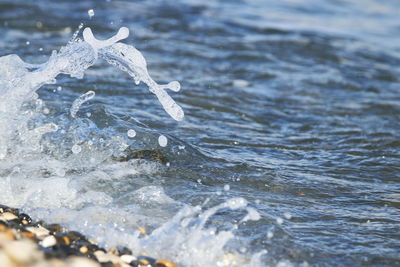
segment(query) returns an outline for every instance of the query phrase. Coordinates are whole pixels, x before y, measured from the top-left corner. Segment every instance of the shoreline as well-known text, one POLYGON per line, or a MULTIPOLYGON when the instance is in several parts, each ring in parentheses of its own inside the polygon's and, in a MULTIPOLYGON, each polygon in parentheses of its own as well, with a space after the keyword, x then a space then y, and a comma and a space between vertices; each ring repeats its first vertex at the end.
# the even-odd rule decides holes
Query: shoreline
POLYGON ((158 259, 143 255, 134 255, 131 250, 125 247, 111 248, 107 250, 99 246, 82 234, 76 231, 71 231, 58 224, 47 224, 42 221, 32 221, 29 215, 21 212, 17 209, 0 204, 0 262, 2 267, 38 266, 42 267, 53 266, 62 267, 66 266, 85 267, 127 267, 131 266, 140 267, 146 266, 157 267, 177 267, 178 265, 168 260, 158 259))

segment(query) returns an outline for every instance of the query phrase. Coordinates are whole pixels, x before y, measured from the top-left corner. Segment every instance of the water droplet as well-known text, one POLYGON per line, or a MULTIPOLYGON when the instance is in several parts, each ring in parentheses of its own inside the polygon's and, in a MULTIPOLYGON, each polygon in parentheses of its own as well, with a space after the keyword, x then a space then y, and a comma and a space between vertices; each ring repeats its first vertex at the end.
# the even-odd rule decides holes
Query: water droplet
POLYGON ((135 137, 136 135, 136 131, 132 129, 129 129, 127 132, 128 137, 131 138, 135 137))
POLYGON ((227 184, 225 185, 224 186, 224 191, 229 191, 230 190, 230 186, 231 185, 227 184))
POLYGON ((159 145, 162 147, 166 147, 168 142, 167 138, 163 135, 160 135, 158 139, 159 145))
POLYGON ((30 45, 30 41, 26 41, 26 45, 30 45))
POLYGON ((60 87, 59 85, 57 88, 57 91, 61 91, 62 89, 61 85, 60 87))
POLYGON ((92 18, 95 14, 94 10, 93 9, 89 9, 88 12, 89 17, 92 18))
POLYGON ((278 224, 282 224, 283 223, 283 219, 279 217, 276 219, 276 220, 278 224))

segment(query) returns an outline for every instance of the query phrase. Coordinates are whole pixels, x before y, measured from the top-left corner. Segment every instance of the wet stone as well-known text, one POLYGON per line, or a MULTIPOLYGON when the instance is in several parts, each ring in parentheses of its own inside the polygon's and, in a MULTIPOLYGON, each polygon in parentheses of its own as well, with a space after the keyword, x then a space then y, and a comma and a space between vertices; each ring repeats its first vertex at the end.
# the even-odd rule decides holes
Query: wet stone
POLYGON ((178 266, 174 263, 170 261, 166 260, 157 260, 155 266, 158 267, 176 267, 178 266))
POLYGON ((132 253, 132 252, 129 248, 125 247, 119 247, 117 248, 118 250, 119 255, 131 255, 132 253))
POLYGON ((137 260, 140 266, 141 265, 145 265, 143 266, 151 265, 151 266, 155 265, 156 261, 155 259, 147 256, 139 256, 138 255, 137 260))
POLYGON ((13 214, 17 215, 19 214, 19 210, 18 209, 7 207, 9 206, 0 205, 0 214, 7 212, 9 212, 13 214))
POLYGON ((39 243, 41 246, 46 247, 51 247, 57 244, 56 238, 54 236, 50 235, 45 238, 40 242, 39 243))
POLYGON ((112 248, 108 249, 107 253, 115 255, 119 255, 119 253, 117 249, 115 248, 112 248))
POLYGON ((39 225, 38 227, 26 227, 27 230, 33 233, 37 236, 37 238, 42 240, 43 239, 50 234, 50 231, 39 225))
POLYGON ((125 254, 127 255, 123 255, 120 257, 122 261, 129 264, 135 261, 136 261, 136 257, 132 256, 133 255, 129 255, 125 254))
POLYGON ((6 221, 9 221, 14 220, 19 218, 14 214, 10 212, 3 212, 5 213, 0 214, 0 220, 8 222, 6 221))
POLYGON ((87 254, 89 252, 89 248, 86 246, 81 246, 79 249, 79 251, 83 254, 87 254))
POLYGON ((165 164, 169 161, 167 157, 160 151, 162 150, 131 150, 129 147, 128 149, 124 151, 125 155, 118 157, 114 158, 114 160, 122 162, 124 161, 128 161, 132 159, 144 159, 157 162, 164 164, 165 164))
POLYGON ((27 225, 33 222, 32 221, 32 220, 29 215, 25 214, 26 213, 22 213, 18 215, 19 219, 23 225, 27 225))
POLYGON ((54 235, 58 233, 65 232, 65 228, 58 224, 48 224, 50 225, 46 225, 46 227, 50 232, 50 233, 54 235))
POLYGON ((20 233, 22 237, 29 239, 36 239, 36 235, 34 233, 27 231, 21 231, 21 233, 20 233))
POLYGON ((85 236, 78 232, 74 231, 68 231, 63 227, 58 224, 46 224, 41 221, 37 222, 33 222, 29 215, 22 213, 15 209, 0 205, 0 215, 2 219, 0 222, 0 267, 4 266, 4 263, 10 260, 10 265, 5 266, 56 266, 63 267, 67 266, 80 267, 110 266, 115 267, 126 267, 133 266, 138 267, 142 266, 175 267, 175 264, 166 260, 159 260, 146 256, 134 257, 130 249, 125 247, 112 248, 107 251, 96 244, 88 240, 85 236))
POLYGON ((65 245, 69 246, 71 243, 70 239, 68 237, 64 236, 56 236, 57 243, 61 245, 65 245))

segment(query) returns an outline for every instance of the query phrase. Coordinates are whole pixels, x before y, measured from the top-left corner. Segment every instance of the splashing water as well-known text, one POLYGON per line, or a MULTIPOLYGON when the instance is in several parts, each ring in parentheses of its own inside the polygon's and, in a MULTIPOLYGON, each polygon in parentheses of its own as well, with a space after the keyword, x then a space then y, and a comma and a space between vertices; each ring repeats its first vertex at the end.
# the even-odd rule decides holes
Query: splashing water
POLYGON ((70 111, 71 117, 75 118, 77 113, 79 110, 82 104, 94 98, 95 94, 95 92, 93 91, 89 91, 82 95, 74 101, 71 107, 70 111))
MULTIPOLYGON (((5 56, 0 58, 0 98, 2 119, 1 124, 7 127, 1 132, 0 139, 0 159, 4 158, 7 153, 7 142, 16 126, 14 117, 24 102, 31 99, 37 98, 35 91, 45 84, 52 84, 56 82, 55 78, 60 74, 67 74, 73 77, 82 78, 85 70, 95 63, 99 55, 111 64, 118 66, 122 70, 128 72, 134 79, 136 84, 142 81, 149 86, 150 91, 155 94, 167 113, 171 115, 175 120, 182 120, 184 116, 182 109, 176 103, 167 93, 164 89, 169 88, 175 92, 179 91, 180 87, 179 83, 175 81, 165 85, 158 85, 148 74, 145 60, 141 53, 133 47, 117 42, 129 36, 129 31, 126 27, 122 27, 115 36, 103 41, 99 40, 94 37, 90 28, 86 28, 83 32, 84 41, 77 39, 69 43, 66 47, 62 47, 59 52, 53 51, 49 61, 43 64, 38 65, 28 64, 23 61, 16 55, 5 56)), ((74 117, 77 111, 74 109, 78 108, 83 103, 85 99, 81 99, 76 102, 71 109, 71 116, 74 117)), ((89 93, 88 98, 93 93, 89 93)))
MULTIPOLYGON (((88 91, 73 102, 68 115, 64 114, 53 118, 36 91, 46 84, 55 84, 58 74, 66 74, 76 78, 82 78, 85 71, 101 58, 130 75, 136 84, 145 83, 171 117, 179 122, 184 116, 183 109, 168 95, 166 88, 176 92, 181 89, 177 80, 164 85, 157 84, 148 74, 146 60, 135 47, 118 42, 129 36, 129 30, 123 26, 116 35, 106 40, 97 40, 89 28, 84 29, 82 41, 75 33, 72 41, 58 51, 54 51, 46 63, 34 65, 24 62, 16 54, 0 57, 0 165, 0 203, 21 208, 40 218, 45 218, 50 222, 58 222, 79 230, 106 246, 122 245, 130 247, 139 253, 146 253, 155 257, 169 258, 185 266, 260 266, 262 253, 246 256, 226 250, 226 246, 234 237, 234 229, 223 230, 207 226, 210 218, 222 210, 242 210, 246 213, 238 223, 260 219, 257 211, 249 207, 245 199, 235 198, 208 209, 198 206, 194 207, 180 203, 167 196, 161 186, 145 186, 139 189, 130 186, 127 181, 139 174, 152 174, 160 169, 159 164, 132 159, 126 162, 117 162, 110 160, 135 142, 130 139, 136 136, 136 130, 130 129, 120 136, 109 129, 100 130, 92 120, 76 116, 82 105, 95 96, 95 91, 88 91), (142 225, 149 225, 155 230, 143 237, 135 229, 142 225), (121 208, 118 204, 119 198, 126 198, 133 204, 121 208), (121 182, 120 187, 115 187, 116 181, 121 182)), ((161 134, 158 144, 163 147, 167 145, 168 139, 161 134)))

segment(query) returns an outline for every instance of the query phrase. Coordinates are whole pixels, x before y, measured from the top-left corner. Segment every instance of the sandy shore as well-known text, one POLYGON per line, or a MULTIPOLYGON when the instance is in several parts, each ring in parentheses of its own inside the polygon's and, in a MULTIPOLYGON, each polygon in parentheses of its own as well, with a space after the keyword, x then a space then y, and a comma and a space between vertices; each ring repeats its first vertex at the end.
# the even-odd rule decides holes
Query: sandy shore
POLYGON ((176 264, 168 260, 156 259, 147 256, 139 255, 135 255, 127 248, 114 248, 106 250, 88 239, 80 233, 75 231, 70 231, 57 224, 47 224, 43 222, 35 222, 26 214, 20 212, 16 209, 0 205, 0 267, 20 267, 24 266, 47 267, 53 266, 57 267, 70 266, 82 267, 113 266, 117 267, 133 266, 172 267, 176 267, 176 264))

